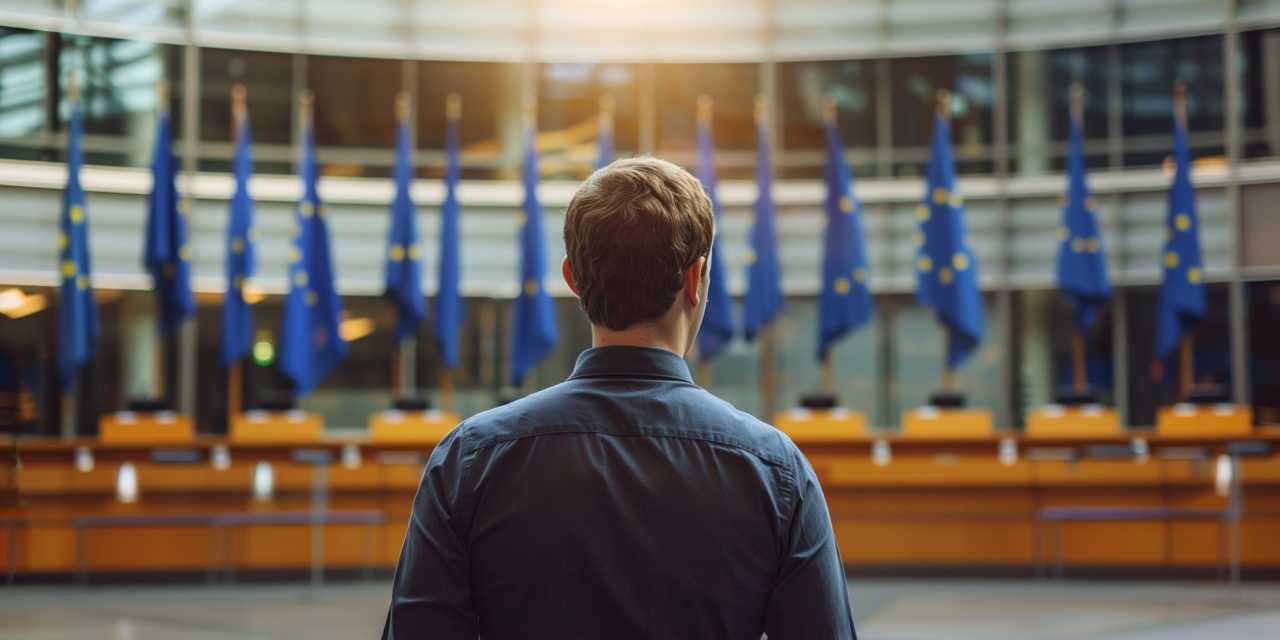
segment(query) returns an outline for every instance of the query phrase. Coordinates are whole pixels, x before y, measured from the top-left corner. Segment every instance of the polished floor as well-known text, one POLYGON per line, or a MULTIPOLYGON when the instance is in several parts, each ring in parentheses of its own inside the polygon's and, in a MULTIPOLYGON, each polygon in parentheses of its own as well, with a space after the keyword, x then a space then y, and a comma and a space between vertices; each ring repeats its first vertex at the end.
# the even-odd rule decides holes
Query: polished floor
MULTIPOLYGON (((1280 637, 1280 585, 1247 585, 1236 594, 1216 584, 1094 583, 1040 583, 1009 581, 851 580, 851 604, 862 640, 960 640, 996 639, 1185 640, 1195 639, 1274 640, 1280 637)), ((331 640, 376 638, 381 630, 390 585, 385 583, 314 588, 296 586, 176 587, 25 587, 0 589, 0 640, 331 640)))

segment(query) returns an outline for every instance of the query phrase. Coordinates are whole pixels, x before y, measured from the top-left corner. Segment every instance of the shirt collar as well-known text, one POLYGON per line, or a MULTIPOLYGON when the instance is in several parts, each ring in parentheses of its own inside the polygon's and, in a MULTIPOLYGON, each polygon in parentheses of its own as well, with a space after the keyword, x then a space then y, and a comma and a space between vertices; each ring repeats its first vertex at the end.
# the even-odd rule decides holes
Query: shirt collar
POLYGON ((627 345, 629 346, 607 346, 590 348, 580 354, 570 379, 598 377, 648 378, 659 378, 694 383, 685 360, 668 349, 627 345))

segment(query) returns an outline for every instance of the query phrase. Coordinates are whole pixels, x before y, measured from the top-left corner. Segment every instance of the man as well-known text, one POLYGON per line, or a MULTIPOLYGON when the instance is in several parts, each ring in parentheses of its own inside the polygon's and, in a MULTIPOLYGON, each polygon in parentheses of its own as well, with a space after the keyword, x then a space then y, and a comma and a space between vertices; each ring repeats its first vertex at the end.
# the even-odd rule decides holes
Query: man
POLYGON ((651 157, 620 160, 594 173, 578 191, 566 211, 564 276, 593 325, 593 348, 583 352, 567 382, 464 421, 435 448, 421 482, 395 577, 393 598, 383 636, 387 639, 760 639, 853 639, 854 632, 842 564, 818 480, 796 447, 783 434, 696 387, 685 363, 703 315, 715 223, 710 202, 697 179, 674 165, 651 157))

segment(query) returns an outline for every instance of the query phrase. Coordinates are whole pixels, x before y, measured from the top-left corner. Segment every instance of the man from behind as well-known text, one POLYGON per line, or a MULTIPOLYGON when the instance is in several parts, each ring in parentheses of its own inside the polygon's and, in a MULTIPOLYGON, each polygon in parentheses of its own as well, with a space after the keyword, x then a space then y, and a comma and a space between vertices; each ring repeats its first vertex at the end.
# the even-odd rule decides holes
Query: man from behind
POLYGON ((464 421, 436 447, 424 473, 398 564, 384 638, 519 640, 636 639, 742 640, 853 639, 854 633, 842 563, 822 493, 810 465, 786 436, 695 386, 683 357, 692 346, 705 309, 708 271, 715 228, 711 203, 696 178, 672 164, 649 157, 617 161, 592 175, 575 194, 566 213, 564 277, 593 325, 593 348, 583 352, 566 382, 464 421))

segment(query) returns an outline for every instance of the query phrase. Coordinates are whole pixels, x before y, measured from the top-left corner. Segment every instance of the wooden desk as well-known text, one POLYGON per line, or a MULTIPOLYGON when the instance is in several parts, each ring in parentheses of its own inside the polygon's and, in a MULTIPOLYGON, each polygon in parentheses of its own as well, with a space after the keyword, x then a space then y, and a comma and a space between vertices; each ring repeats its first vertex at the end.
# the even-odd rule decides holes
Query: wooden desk
POLYGON ((786 434, 795 442, 857 442, 866 439, 866 417, 863 412, 840 408, 826 410, 793 409, 779 414, 775 417, 774 424, 779 430, 786 434))
POLYGON ((1027 414, 1026 430, 1027 436, 1057 438, 1079 438, 1116 437, 1121 435, 1120 423, 1116 411, 1112 408, 1099 405, 1069 406, 1057 405, 1048 405, 1030 410, 1027 414))
POLYGON ((149 413, 136 413, 129 410, 101 415, 99 419, 99 439, 104 442, 141 443, 190 443, 195 437, 194 427, 190 416, 168 411, 149 413))
POLYGON ((388 410, 372 414, 369 419, 369 433, 372 440, 378 442, 409 442, 435 445, 461 421, 456 414, 433 410, 418 412, 410 412, 395 410, 388 410))
POLYGON ((323 431, 324 425, 323 415, 297 410, 281 412, 251 411, 230 418, 230 438, 233 442, 242 443, 258 442, 267 443, 284 443, 304 441, 318 441, 323 431))

